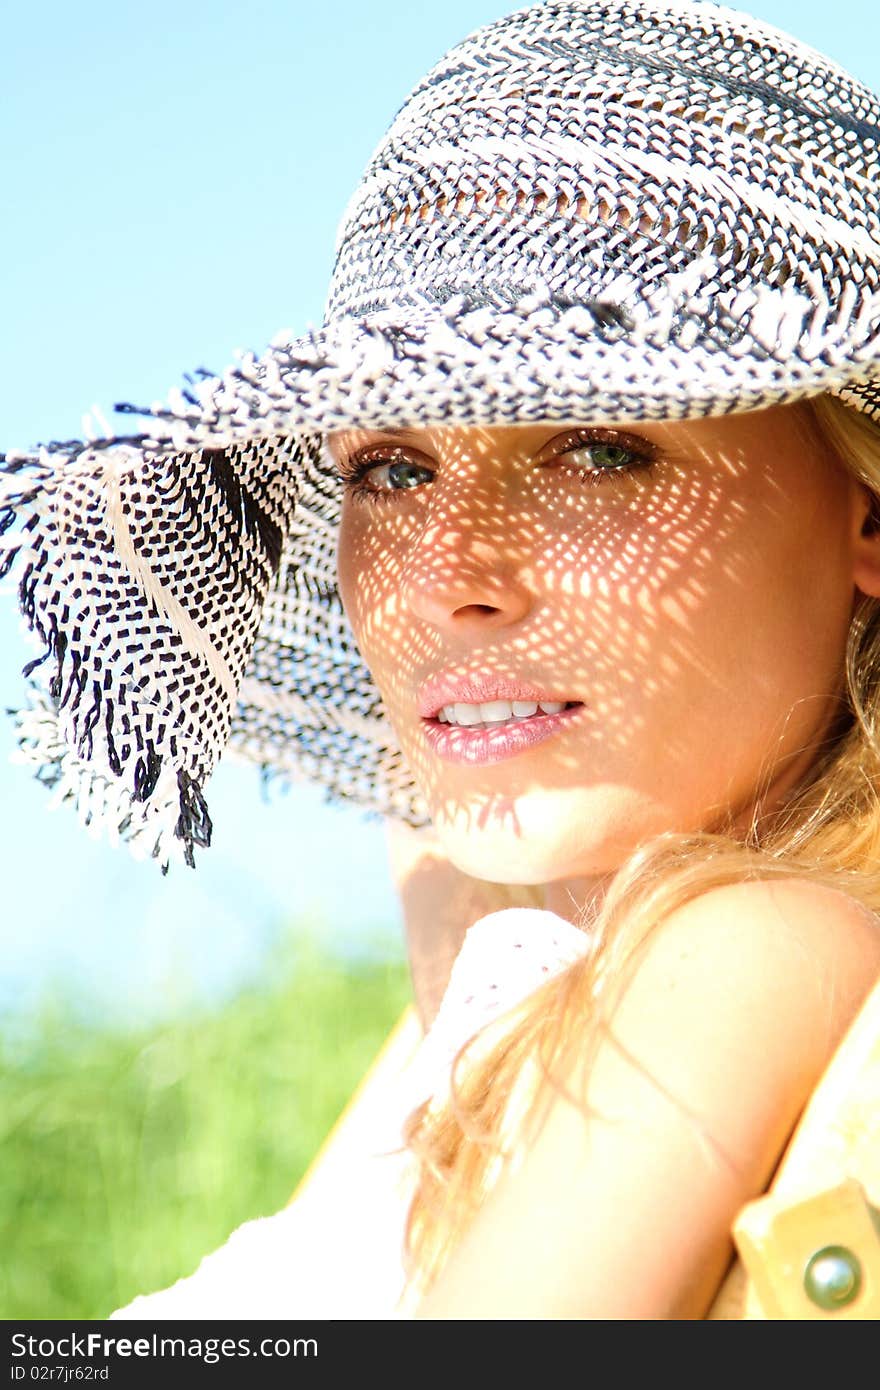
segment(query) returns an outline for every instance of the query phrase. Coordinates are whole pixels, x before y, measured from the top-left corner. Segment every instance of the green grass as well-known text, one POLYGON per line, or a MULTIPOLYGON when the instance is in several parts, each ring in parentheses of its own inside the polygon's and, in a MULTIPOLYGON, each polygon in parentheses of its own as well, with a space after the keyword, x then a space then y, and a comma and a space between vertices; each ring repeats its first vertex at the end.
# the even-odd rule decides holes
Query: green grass
POLYGON ((406 1002, 410 986, 403 964, 341 963, 304 941, 278 954, 271 983, 251 989, 217 1010, 186 1021, 133 1033, 95 1031, 58 1005, 35 1024, 26 1045, 0 1040, 0 1319, 103 1319, 112 1309, 186 1274, 240 1222, 282 1207, 406 1002))

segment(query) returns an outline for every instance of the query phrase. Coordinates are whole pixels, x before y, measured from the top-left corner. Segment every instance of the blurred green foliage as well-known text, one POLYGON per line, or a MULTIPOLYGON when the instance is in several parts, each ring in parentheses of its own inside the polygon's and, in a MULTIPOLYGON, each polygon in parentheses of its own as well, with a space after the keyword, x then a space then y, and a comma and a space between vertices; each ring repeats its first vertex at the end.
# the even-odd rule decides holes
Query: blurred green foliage
POLYGON ((242 1221, 281 1209, 407 1001, 410 986, 403 963, 347 962, 327 956, 305 938, 293 937, 273 961, 272 978, 211 1012, 137 1033, 108 1032, 83 1024, 62 1004, 46 1009, 25 1040, 0 1037, 0 1319, 104 1319, 114 1308, 187 1274, 242 1221))

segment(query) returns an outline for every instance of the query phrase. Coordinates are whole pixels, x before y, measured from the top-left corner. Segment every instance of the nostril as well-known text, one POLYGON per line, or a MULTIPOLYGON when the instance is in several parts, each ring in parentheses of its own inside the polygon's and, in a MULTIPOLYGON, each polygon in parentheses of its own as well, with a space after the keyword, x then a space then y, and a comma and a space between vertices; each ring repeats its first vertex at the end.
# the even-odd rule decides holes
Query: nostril
POLYGON ((492 605, 482 604, 467 604, 455 610, 456 615, 463 614, 485 614, 489 615, 499 612, 499 608, 492 605))
POLYGON ((405 604, 416 616, 435 625, 447 625, 450 630, 461 634, 471 625, 475 630, 520 622, 532 608, 532 598, 529 590, 515 580, 499 584, 474 580, 470 583, 465 576, 458 575, 446 582, 427 576, 420 583, 410 580, 403 586, 402 597, 405 604))

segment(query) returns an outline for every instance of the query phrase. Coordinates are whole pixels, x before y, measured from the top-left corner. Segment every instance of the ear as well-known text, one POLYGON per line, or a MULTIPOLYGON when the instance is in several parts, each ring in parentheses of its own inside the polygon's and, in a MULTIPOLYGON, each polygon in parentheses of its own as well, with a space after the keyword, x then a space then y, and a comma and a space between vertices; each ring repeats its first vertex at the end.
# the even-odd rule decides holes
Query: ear
POLYGON ((880 597, 880 496, 874 493, 864 484, 858 482, 855 509, 855 524, 854 565, 853 578, 856 588, 865 596, 880 597))

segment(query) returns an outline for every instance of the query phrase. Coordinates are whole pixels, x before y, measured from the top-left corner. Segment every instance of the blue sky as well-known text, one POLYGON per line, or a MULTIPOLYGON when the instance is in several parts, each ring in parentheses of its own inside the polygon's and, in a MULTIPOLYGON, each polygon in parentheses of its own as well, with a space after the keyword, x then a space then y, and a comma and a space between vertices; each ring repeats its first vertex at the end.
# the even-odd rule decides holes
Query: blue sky
MULTIPOLYGON (((37 0, 4 13, 3 149, 5 214, 0 225, 0 442, 7 447, 80 434, 83 414, 95 403, 109 416, 115 400, 154 400, 196 366, 222 369, 238 346, 260 350, 279 329, 320 321, 338 219, 374 146, 408 91, 447 47, 512 7, 501 0, 451 0, 425 9, 399 0, 325 0, 320 6, 293 0, 129 3, 125 0, 37 0)), ((21 768, 6 767, 2 744, 12 742, 0 719, 0 828, 4 868, 0 934, 0 1008, 30 1009, 46 978, 63 979, 92 1010, 114 1017, 163 1012, 224 990, 257 969, 284 919, 307 913, 336 944, 355 948, 379 929, 394 942, 400 924, 385 865, 382 831, 352 811, 329 807, 307 786, 262 804, 256 772, 223 764, 209 792, 217 839, 194 873, 181 870, 162 880, 155 869, 87 840, 68 813, 45 814, 46 795, 21 768)), ((823 50, 876 89, 880 88, 880 49, 874 1, 753 0, 747 9, 823 50)), ((23 650, 11 599, 0 604, 0 709, 17 701, 23 650)))

